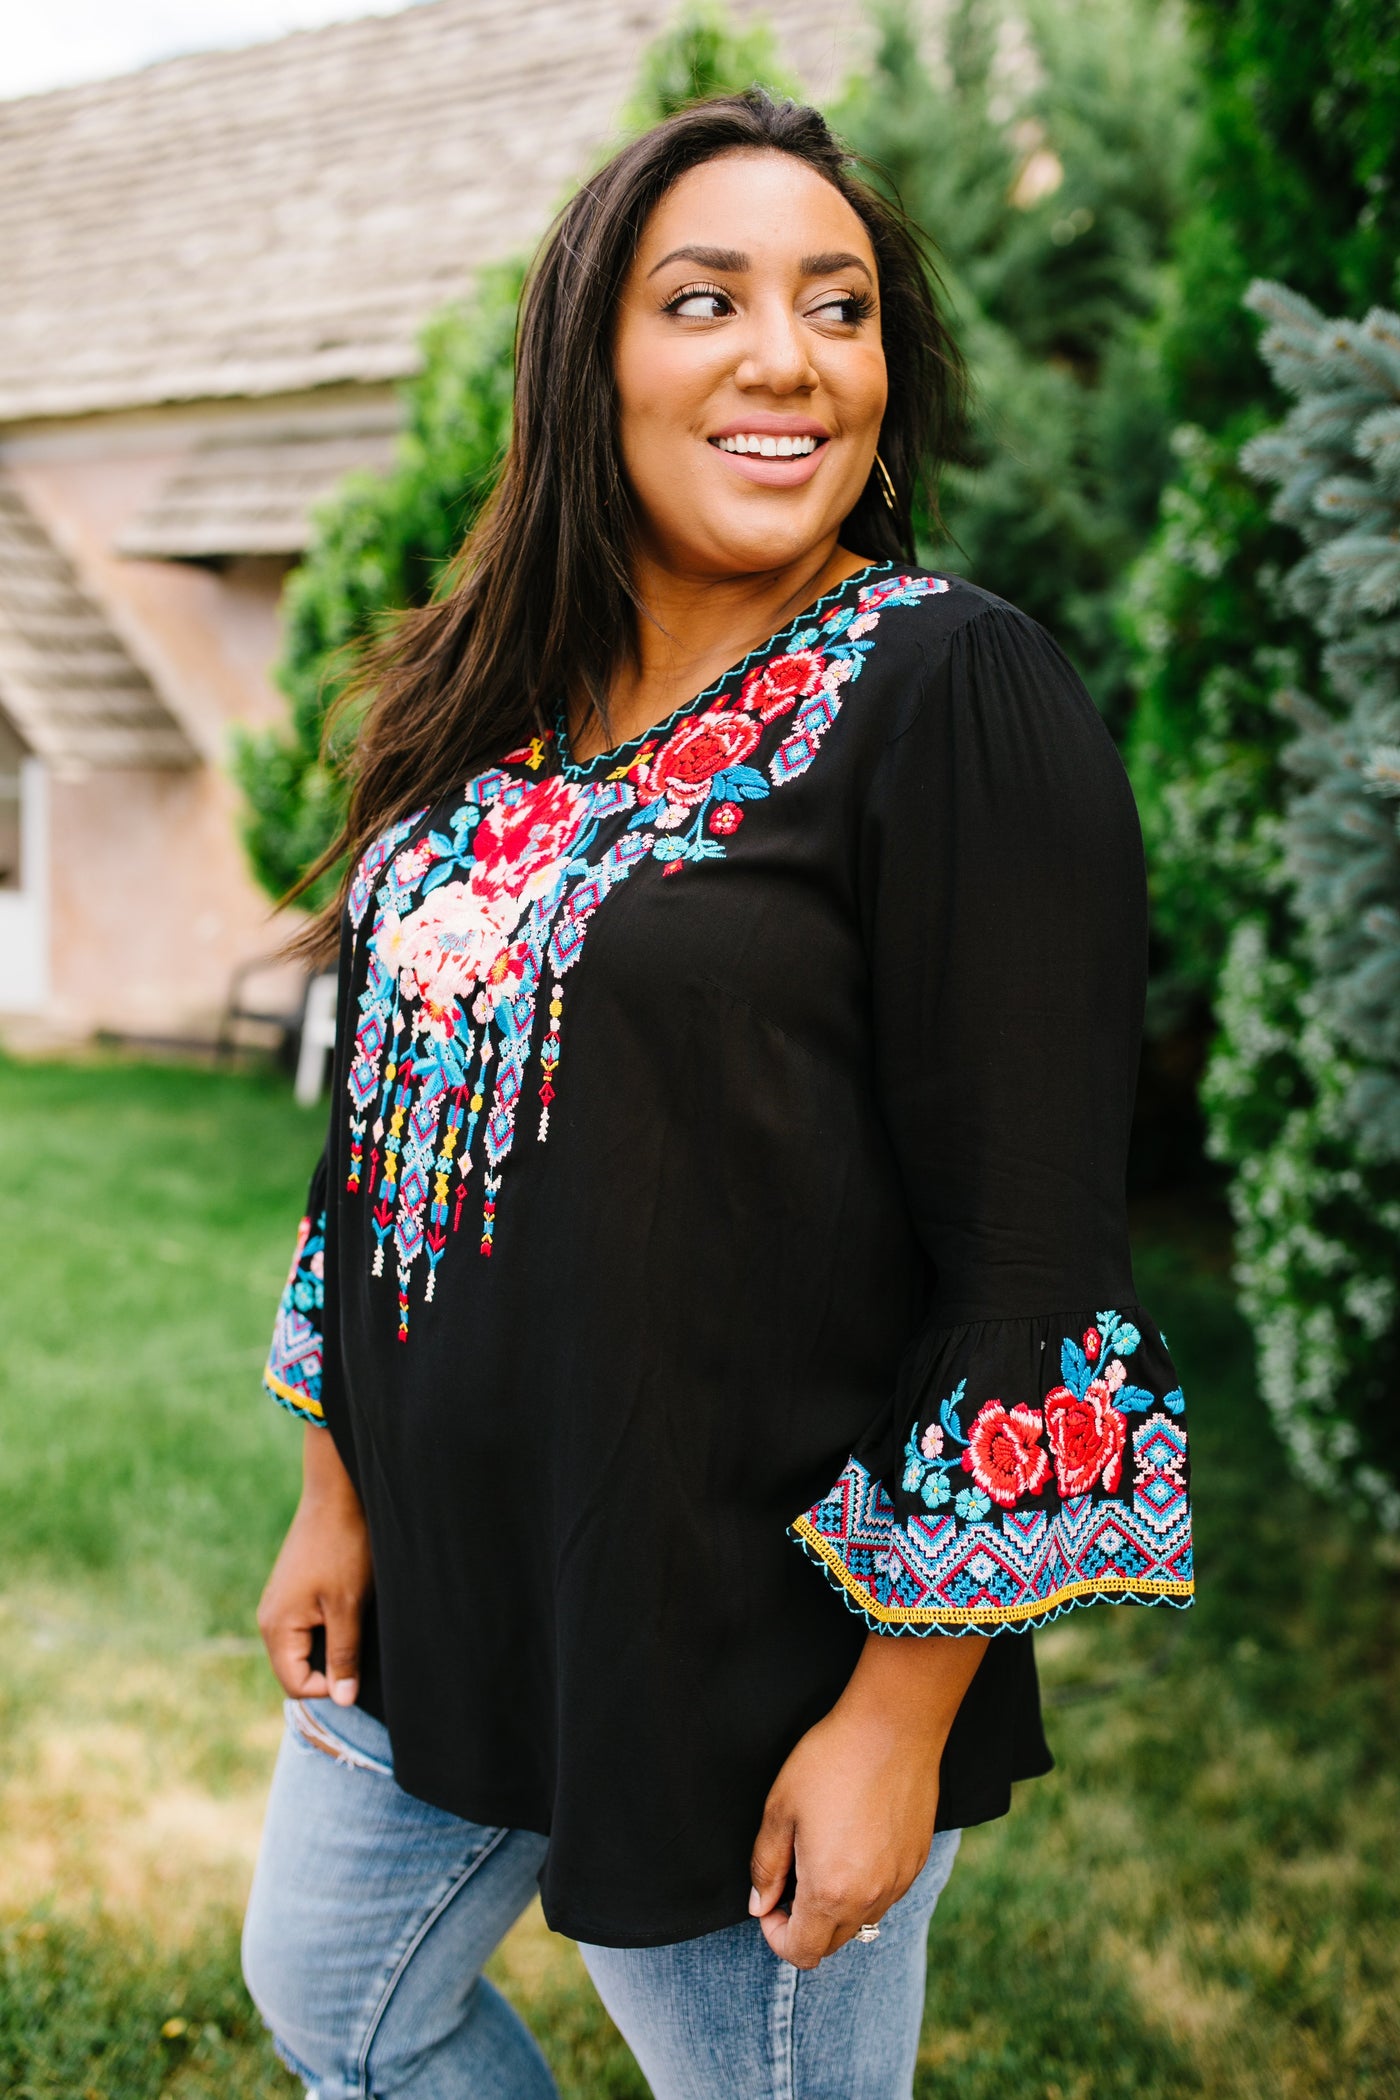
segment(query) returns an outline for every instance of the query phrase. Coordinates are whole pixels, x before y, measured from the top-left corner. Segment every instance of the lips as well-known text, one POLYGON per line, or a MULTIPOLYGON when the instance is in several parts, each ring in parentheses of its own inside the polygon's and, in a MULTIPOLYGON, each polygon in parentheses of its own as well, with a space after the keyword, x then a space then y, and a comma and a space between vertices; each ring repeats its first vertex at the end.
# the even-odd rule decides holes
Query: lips
POLYGON ((814 452, 822 440, 806 435, 742 433, 734 436, 724 436, 710 440, 722 451, 737 455, 760 456, 767 458, 805 457, 814 452))
POLYGON ((820 424, 806 418, 782 417, 758 413, 709 435, 708 444, 725 458, 743 478, 763 485, 785 487, 802 485, 814 474, 831 436, 820 424))

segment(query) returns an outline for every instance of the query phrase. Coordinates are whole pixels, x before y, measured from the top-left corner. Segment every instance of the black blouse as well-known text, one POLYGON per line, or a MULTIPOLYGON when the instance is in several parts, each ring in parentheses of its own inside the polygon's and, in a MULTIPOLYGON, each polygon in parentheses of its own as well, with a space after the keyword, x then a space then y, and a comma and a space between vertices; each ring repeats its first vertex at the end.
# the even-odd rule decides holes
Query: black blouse
POLYGON ((548 1832, 544 1911, 556 1930, 608 1945, 665 1944, 745 1917, 750 1846, 782 1758, 841 1693, 867 1633, 994 1633, 942 1761, 940 1828, 1004 1814, 1012 1780, 1048 1770, 1029 1630, 1077 1603, 1190 1601, 1192 1579, 1183 1398, 1159 1333, 1136 1305, 1124 1218, 1124 1174, 1144 980, 1146 921, 1140 838, 1126 777, 1094 707, 1054 642, 1017 611, 962 581, 871 564, 643 738, 579 765, 560 725, 378 840, 356 870, 345 924, 332 1124, 276 1326, 267 1387, 299 1415, 327 1424, 365 1505, 376 1575, 362 1702, 386 1720, 404 1788, 467 1819, 548 1832))

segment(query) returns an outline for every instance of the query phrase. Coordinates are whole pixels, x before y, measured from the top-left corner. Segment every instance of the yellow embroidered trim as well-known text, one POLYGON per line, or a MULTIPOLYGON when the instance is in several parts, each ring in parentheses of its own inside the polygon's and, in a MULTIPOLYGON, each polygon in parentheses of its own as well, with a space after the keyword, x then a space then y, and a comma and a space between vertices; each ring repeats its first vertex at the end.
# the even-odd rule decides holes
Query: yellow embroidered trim
POLYGON ((1099 1581, 1082 1580, 1064 1585, 1049 1596, 1014 1606, 928 1607, 909 1609, 883 1604, 853 1577, 837 1549, 819 1535, 806 1517, 799 1517, 790 1527, 809 1553, 821 1561, 870 1618, 888 1624, 962 1625, 1005 1624, 1043 1617, 1078 1599, 1102 1597, 1188 1599, 1194 1595, 1193 1580, 1165 1580, 1137 1583, 1122 1577, 1109 1577, 1099 1581))
POLYGON ((297 1412, 313 1418, 319 1422, 324 1421, 323 1410, 320 1403, 280 1380, 268 1368, 263 1371, 263 1384, 272 1395, 297 1412))

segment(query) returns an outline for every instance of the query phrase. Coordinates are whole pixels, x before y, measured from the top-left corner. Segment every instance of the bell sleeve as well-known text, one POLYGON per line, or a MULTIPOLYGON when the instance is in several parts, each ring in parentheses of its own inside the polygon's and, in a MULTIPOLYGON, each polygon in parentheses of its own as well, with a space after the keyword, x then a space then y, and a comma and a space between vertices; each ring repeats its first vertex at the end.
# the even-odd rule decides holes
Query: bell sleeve
POLYGON ((269 1355, 263 1375, 264 1389, 281 1405, 308 1422, 325 1427, 323 1397, 327 1161, 323 1153, 313 1174, 289 1272, 277 1309, 269 1355))
POLYGON ((1095 1601, 1189 1604, 1193 1592, 1187 1432, 1183 1393, 1160 1332, 1135 1297, 1125 1218, 1125 1175, 1145 979, 1147 912, 1140 832, 1125 773, 1095 707, 1063 654, 1033 621, 990 600, 957 632, 915 686, 872 780, 861 841, 860 896, 870 975, 874 1083, 914 1232, 926 1258, 927 1309, 899 1365, 890 1406, 841 1467, 828 1494, 792 1524, 797 1539, 874 1631, 901 1634, 1019 1631, 1095 1601))

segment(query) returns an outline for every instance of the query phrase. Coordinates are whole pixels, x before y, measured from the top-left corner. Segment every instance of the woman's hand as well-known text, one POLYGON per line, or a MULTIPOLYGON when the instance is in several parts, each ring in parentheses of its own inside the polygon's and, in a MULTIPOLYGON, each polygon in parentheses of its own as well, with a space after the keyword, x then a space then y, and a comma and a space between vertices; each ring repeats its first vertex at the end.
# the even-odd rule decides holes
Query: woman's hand
POLYGON ((913 1883, 929 1855, 937 1806, 939 1765, 949 1728, 987 1645, 983 1636, 902 1638, 871 1634, 846 1690, 831 1712, 804 1735, 787 1758, 769 1795, 752 1858, 753 1893, 750 1906, 775 1954, 806 1970, 854 1937, 862 1923, 877 1922, 913 1883), (790 1911, 779 1907, 785 1888, 795 1872, 796 1888, 790 1911))
POLYGON ((302 1497, 259 1604, 257 1621, 275 1676, 292 1698, 329 1697, 345 1707, 358 1698, 360 1616, 373 1579, 368 1533, 360 1501, 326 1428, 308 1426, 305 1432, 302 1497), (310 1662, 314 1629, 325 1629, 325 1671, 312 1670, 310 1662))

